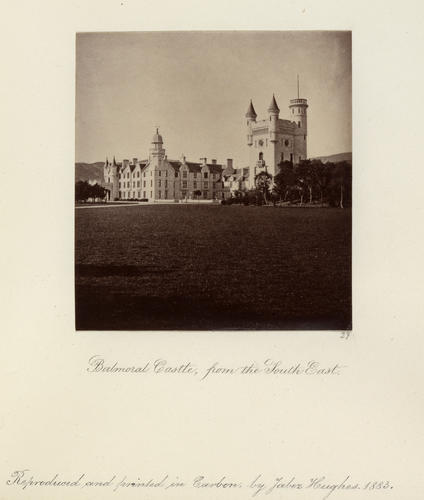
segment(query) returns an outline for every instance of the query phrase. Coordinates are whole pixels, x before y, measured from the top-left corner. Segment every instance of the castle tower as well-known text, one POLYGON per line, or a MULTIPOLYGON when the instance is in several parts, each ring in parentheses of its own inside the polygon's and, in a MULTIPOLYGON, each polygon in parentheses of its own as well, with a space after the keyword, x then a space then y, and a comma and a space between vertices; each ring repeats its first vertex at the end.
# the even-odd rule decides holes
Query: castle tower
POLYGON ((158 128, 156 128, 156 132, 153 137, 152 142, 152 148, 150 148, 150 159, 152 160, 156 160, 158 164, 165 158, 165 150, 163 147, 163 141, 162 137, 159 133, 158 128))
POLYGON ((113 158, 113 162, 109 162, 107 157, 104 166, 104 181, 105 187, 108 191, 108 200, 112 201, 119 198, 118 167, 114 156, 113 158))
POLYGON ((253 142, 252 125, 252 123, 256 122, 256 119, 257 115, 253 106, 252 100, 250 100, 250 103, 247 112, 245 116, 247 119, 247 142, 248 146, 252 146, 253 142))
POLYGON ((277 141, 277 124, 280 110, 276 102, 274 94, 273 95, 270 105, 268 109, 268 112, 270 116, 270 129, 269 127, 270 139, 271 143, 276 143, 277 141))
POLYGON ((296 163, 307 158, 307 107, 308 109, 307 99, 300 98, 299 85, 299 76, 297 82, 297 98, 290 100, 289 108, 290 112, 290 120, 294 121, 296 125, 295 129, 294 148, 296 155, 294 159, 295 163, 296 163))

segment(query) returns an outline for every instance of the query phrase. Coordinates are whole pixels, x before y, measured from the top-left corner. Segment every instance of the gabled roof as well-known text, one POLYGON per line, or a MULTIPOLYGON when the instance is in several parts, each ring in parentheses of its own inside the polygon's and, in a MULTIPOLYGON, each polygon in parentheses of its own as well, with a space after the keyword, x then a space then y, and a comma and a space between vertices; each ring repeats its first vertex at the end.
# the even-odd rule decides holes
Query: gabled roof
POLYGON ((210 164, 206 165, 208 166, 211 173, 216 173, 221 174, 223 170, 223 168, 221 164, 210 164))
POLYGON ((232 175, 237 171, 231 166, 227 166, 222 172, 224 176, 228 176, 232 175))

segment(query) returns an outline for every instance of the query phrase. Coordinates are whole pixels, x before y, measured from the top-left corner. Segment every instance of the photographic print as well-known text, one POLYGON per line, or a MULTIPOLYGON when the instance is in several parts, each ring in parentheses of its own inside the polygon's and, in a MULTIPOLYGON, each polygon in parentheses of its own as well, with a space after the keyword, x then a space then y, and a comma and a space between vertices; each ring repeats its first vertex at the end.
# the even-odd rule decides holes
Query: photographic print
POLYGON ((352 108, 351 31, 191 32, 77 33, 76 43, 75 258, 76 330, 350 330, 352 326, 352 108))

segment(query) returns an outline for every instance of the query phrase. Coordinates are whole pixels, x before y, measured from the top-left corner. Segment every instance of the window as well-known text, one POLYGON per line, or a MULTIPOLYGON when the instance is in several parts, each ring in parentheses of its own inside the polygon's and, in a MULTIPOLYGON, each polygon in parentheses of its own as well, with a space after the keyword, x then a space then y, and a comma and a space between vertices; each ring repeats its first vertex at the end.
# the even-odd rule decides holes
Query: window
POLYGON ((207 179, 208 177, 208 172, 204 172, 204 178, 207 179))
POLYGON ((300 162, 302 158, 299 154, 299 162, 300 162))
POLYGON ((169 191, 165 190, 165 199, 168 199, 168 192, 169 191))
POLYGON ((285 146, 288 147, 290 143, 289 144, 289 140, 286 139, 284 142, 285 146))
POLYGON ((143 175, 144 178, 146 176, 146 172, 144 172, 143 175))
POLYGON ((290 162, 293 162, 293 155, 294 154, 290 153, 290 162))
POLYGON ((203 198, 206 199, 207 199, 207 195, 208 195, 207 191, 203 191, 203 198))
POLYGON ((166 169, 165 174, 165 176, 168 177, 168 172, 166 169))
POLYGON ((122 196, 122 192, 120 190, 119 192, 119 198, 123 197, 122 196))
POLYGON ((161 180, 158 181, 158 186, 161 187, 161 180))
POLYGON ((165 180, 165 185, 166 189, 168 186, 168 182, 169 181, 165 180))
POLYGON ((187 181, 183 181, 182 184, 182 186, 183 188, 187 188, 187 181))
POLYGON ((197 176, 197 172, 194 172, 193 176, 196 180, 197 176))
POLYGON ((195 180, 193 184, 194 189, 198 188, 197 187, 197 183, 195 180))
POLYGON ((147 192, 143 191, 143 198, 146 198, 146 193, 147 192))
POLYGON ((151 181, 151 188, 153 184, 152 181, 151 179, 151 181))
POLYGON ((204 181, 204 189, 208 189, 208 182, 206 181, 204 181))
POLYGON ((301 122, 299 120, 298 124, 298 128, 302 127, 301 126, 301 122))
POLYGON ((119 188, 121 188, 121 182, 119 182, 119 188))
POLYGON ((187 172, 185 169, 183 172, 183 178, 187 178, 187 172))
POLYGON ((281 159, 280 157, 281 162, 284 161, 284 153, 281 153, 281 159))
POLYGON ((158 194, 158 198, 161 199, 161 192, 159 189, 158 194))
POLYGON ((159 169, 158 175, 161 176, 161 171, 159 169))
POLYGON ((135 181, 133 181, 133 187, 135 187, 135 181))
POLYGON ((175 177, 178 178, 178 173, 176 170, 175 175, 175 177))
POLYGON ((152 198, 152 191, 150 191, 150 198, 152 198))
POLYGON ((306 135, 304 135, 304 140, 306 140, 306 135))
POLYGON ((294 108, 292 108, 292 114, 294 114, 294 108))
POLYGON ((266 147, 268 147, 268 139, 266 139, 266 147))
POLYGON ((137 174, 137 178, 141 177, 140 176, 140 172, 138 170, 137 174))
POLYGON ((146 181, 143 181, 143 186, 145 189, 146 185, 146 181))
POLYGON ((137 187, 140 187, 140 181, 137 181, 137 187))
POLYGON ((259 160, 262 161, 263 159, 263 152, 260 152, 259 155, 259 160))

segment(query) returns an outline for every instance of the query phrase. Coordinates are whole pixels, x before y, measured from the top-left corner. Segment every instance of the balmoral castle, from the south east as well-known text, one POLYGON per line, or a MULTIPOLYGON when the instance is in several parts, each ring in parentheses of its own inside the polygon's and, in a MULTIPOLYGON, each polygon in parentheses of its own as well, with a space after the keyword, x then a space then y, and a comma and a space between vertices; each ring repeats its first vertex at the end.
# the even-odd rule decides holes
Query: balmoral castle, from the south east
POLYGON ((175 202, 195 200, 219 200, 230 198, 235 191, 254 187, 256 176, 262 172, 268 172, 273 178, 278 172, 278 164, 283 161, 291 161, 294 165, 307 158, 307 99, 300 98, 291 99, 289 105, 290 119, 279 119, 280 110, 273 94, 268 111, 268 118, 259 121, 251 100, 246 114, 247 144, 249 151, 249 166, 244 168, 234 168, 232 159, 227 159, 225 166, 212 159, 209 164, 206 157, 199 162, 189 162, 184 156, 179 160, 170 160, 166 156, 162 137, 157 129, 153 137, 148 159, 139 161, 136 157, 132 161, 125 159, 121 162, 105 160, 104 169, 104 178, 109 200, 118 200, 141 199, 157 202, 175 202))

